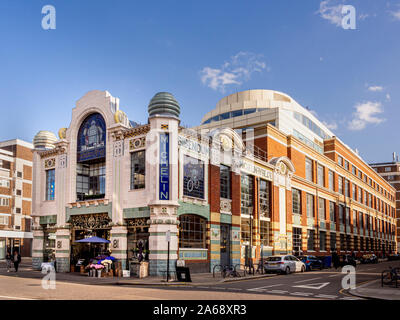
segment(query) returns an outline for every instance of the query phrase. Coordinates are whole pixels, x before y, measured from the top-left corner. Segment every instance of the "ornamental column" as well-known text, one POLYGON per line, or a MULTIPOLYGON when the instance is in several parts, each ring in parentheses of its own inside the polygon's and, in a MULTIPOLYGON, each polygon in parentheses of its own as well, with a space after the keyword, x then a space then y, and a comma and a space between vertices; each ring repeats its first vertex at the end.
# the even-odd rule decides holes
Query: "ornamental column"
POLYGON ((164 275, 167 270, 168 251, 168 244, 166 240, 166 234, 170 233, 170 241, 169 270, 174 272, 178 255, 178 230, 177 209, 179 205, 178 200, 178 137, 180 108, 178 103, 171 93, 161 92, 155 95, 150 102, 148 109, 149 115, 150 131, 146 138, 146 144, 148 147, 146 151, 146 172, 148 172, 146 179, 146 183, 149 187, 150 226, 149 231, 149 248, 150 252, 149 257, 149 271, 150 275, 164 275))

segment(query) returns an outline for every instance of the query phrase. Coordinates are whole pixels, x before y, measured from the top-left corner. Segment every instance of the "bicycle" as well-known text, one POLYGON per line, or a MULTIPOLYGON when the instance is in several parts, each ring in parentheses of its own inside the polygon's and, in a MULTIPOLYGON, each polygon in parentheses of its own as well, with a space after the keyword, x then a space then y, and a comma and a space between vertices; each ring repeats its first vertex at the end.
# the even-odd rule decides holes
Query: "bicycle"
POLYGON ((396 288, 398 287, 398 281, 400 277, 400 268, 395 268, 389 267, 389 270, 383 271, 381 274, 381 285, 383 288, 383 285, 389 285, 393 284, 394 281, 396 288))
POLYGON ((226 265, 221 272, 223 278, 230 277, 235 277, 233 278, 240 277, 241 277, 240 273, 236 271, 236 266, 234 267, 226 265))

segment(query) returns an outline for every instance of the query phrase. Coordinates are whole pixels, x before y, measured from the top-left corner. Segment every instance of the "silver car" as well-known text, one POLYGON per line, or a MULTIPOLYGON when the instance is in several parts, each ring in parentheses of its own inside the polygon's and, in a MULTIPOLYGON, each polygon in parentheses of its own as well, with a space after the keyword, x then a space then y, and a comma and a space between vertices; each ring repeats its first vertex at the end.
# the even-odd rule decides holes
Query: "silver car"
POLYGON ((293 255, 277 255, 269 257, 265 260, 264 267, 266 272, 273 272, 289 274, 293 272, 305 272, 306 268, 305 264, 293 255))

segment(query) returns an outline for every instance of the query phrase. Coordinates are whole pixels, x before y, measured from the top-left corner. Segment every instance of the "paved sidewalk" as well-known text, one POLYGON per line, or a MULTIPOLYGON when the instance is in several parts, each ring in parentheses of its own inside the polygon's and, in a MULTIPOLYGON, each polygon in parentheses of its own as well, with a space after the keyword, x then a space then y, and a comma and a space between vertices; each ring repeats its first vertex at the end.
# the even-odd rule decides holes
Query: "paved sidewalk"
MULTIPOLYGON (((273 274, 259 274, 251 276, 236 278, 227 278, 223 279, 218 273, 214 279, 212 273, 197 273, 191 274, 192 283, 173 281, 166 282, 165 278, 152 276, 141 279, 132 277, 131 278, 117 277, 104 277, 100 278, 94 277, 89 277, 87 273, 83 274, 77 273, 56 273, 56 281, 94 285, 125 285, 148 286, 190 286, 217 285, 224 282, 229 282, 244 281, 252 279, 271 277, 276 276, 273 274)), ((39 271, 33 270, 28 260, 21 263, 18 273, 16 273, 12 267, 10 273, 7 273, 5 262, 0 261, 0 275, 12 277, 39 279, 43 278, 45 276, 39 271)))
POLYGON ((400 300, 400 283, 398 288, 395 288, 395 286, 387 286, 381 287, 381 281, 382 280, 378 279, 364 284, 359 286, 355 289, 349 290, 349 293, 355 296, 369 299, 388 300, 400 300))

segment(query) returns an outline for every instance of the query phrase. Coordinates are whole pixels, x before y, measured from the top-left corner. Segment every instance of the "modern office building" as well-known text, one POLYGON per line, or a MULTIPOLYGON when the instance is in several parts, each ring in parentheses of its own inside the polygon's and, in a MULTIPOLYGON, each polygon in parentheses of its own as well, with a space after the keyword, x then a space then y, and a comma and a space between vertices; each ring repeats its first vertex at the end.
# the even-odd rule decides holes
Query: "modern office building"
POLYGON ((18 250, 23 257, 30 257, 32 253, 32 241, 33 235, 31 229, 32 222, 31 217, 32 185, 32 144, 18 139, 0 142, 0 260, 4 259, 7 250, 11 251, 18 250))
POLYGON ((397 249, 399 252, 400 224, 400 164, 399 157, 393 152, 393 162, 378 163, 370 164, 372 168, 373 168, 386 180, 396 189, 396 221, 397 229, 396 227, 397 233, 396 231, 397 239, 397 249))
POLYGON ((216 264, 233 265, 272 254, 302 252, 328 256, 332 251, 364 253, 395 250, 394 223, 394 189, 310 113, 285 94, 267 90, 251 90, 228 96, 219 102, 216 109, 205 116, 202 125, 191 130, 179 126, 180 106, 171 94, 162 92, 155 95, 148 106, 148 123, 144 125, 133 123, 119 107, 119 100, 105 91, 91 91, 77 102, 68 128, 60 129, 57 142, 49 132, 38 132, 34 153, 34 185, 33 206, 34 224, 33 263, 36 268, 51 254, 55 255, 58 271, 69 271, 70 266, 87 250, 74 241, 94 235, 111 240, 107 249, 127 267, 139 252, 149 262, 150 274, 161 274, 167 270, 167 239, 170 239, 170 261, 172 270, 178 258, 190 266, 192 271, 211 271, 216 264), (382 232, 377 230, 378 222, 387 226, 382 232))

